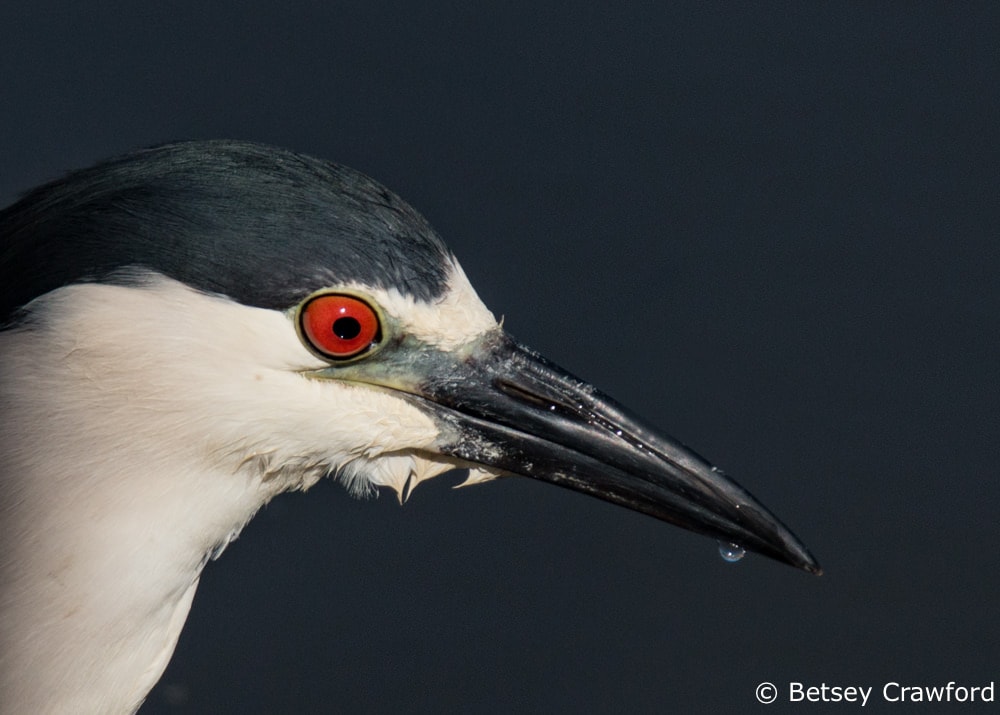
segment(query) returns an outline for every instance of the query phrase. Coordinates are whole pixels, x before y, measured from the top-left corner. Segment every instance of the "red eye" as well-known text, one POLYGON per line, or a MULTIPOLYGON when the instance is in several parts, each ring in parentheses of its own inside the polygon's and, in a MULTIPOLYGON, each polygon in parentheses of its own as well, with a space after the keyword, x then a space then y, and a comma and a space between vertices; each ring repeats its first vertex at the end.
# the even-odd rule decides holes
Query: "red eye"
POLYGON ((327 294, 314 297, 305 304, 299 313, 302 332, 313 348, 324 356, 336 359, 346 359, 354 357, 366 351, 380 339, 380 326, 378 316, 369 304, 356 297, 340 294, 327 294))

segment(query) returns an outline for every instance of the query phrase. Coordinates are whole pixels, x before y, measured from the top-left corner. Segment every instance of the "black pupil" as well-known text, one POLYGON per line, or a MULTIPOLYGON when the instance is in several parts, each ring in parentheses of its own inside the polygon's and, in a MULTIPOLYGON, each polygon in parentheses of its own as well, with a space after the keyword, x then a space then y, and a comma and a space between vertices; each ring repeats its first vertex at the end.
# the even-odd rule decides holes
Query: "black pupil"
POLYGON ((339 338, 345 340, 350 340, 355 338, 361 333, 361 326, 358 320, 352 317, 341 317, 334 321, 332 328, 335 335, 339 338))

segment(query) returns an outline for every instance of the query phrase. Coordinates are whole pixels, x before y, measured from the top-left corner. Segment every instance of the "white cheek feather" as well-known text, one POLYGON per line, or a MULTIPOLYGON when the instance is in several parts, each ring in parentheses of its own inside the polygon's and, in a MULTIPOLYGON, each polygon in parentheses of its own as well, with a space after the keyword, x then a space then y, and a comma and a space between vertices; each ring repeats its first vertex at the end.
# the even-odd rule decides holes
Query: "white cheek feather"
POLYGON ((13 339, 35 343, 15 352, 26 362, 38 363, 33 369, 21 365, 17 374, 38 374, 30 383, 31 405, 26 411, 67 419, 67 440, 111 440, 132 451, 138 444, 156 456, 195 457, 206 466, 234 471, 249 464, 266 465, 266 482, 280 477, 291 481, 270 485, 270 491, 308 487, 319 475, 307 475, 297 482, 292 468, 307 464, 328 470, 357 458, 373 459, 384 453, 429 447, 438 433, 431 419, 408 403, 387 392, 304 375, 326 365, 303 348, 287 314, 250 307, 202 294, 167 279, 156 279, 140 288, 94 284, 70 286, 45 298, 43 330, 23 333, 13 339))

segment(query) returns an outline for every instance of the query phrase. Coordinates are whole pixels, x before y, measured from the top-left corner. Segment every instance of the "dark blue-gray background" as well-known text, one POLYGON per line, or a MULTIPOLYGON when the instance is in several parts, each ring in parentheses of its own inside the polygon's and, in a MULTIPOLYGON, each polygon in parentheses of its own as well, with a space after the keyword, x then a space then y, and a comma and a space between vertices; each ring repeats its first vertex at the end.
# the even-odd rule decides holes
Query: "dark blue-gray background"
POLYGON ((712 542, 617 507, 518 478, 453 492, 453 476, 422 485, 402 509, 391 495, 360 503, 330 482, 270 504, 205 575, 173 661, 142 713, 415 712, 740 712, 756 710, 755 685, 772 680, 785 703, 789 681, 881 687, 883 683, 981 685, 1000 678, 998 601, 998 349, 1000 28, 990 6, 942 3, 652 3, 609 9, 593 4, 364 3, 6 3, 0 10, 0 198, 129 148, 181 138, 232 137, 270 142, 345 163, 380 179, 423 212, 453 247, 481 295, 517 337, 597 385, 725 468, 783 518, 811 548, 828 572, 818 579, 757 557, 727 566, 712 542))

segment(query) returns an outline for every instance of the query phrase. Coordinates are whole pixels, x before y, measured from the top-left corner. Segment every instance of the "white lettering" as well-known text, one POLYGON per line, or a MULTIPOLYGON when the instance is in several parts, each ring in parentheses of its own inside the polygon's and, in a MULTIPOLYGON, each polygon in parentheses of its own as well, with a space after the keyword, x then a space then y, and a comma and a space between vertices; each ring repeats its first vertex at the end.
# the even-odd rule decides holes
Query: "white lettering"
POLYGON ((932 686, 905 686, 893 680, 884 684, 882 692, 883 699, 888 702, 994 702, 995 682, 991 681, 987 686, 973 686, 959 685, 954 681, 949 681, 946 685, 932 686))
MULTIPOLYGON (((882 687, 882 699, 887 702, 995 702, 995 682, 992 681, 985 685, 962 685, 953 680, 941 685, 904 685, 896 681, 888 681, 882 687)), ((788 682, 788 702, 831 703, 845 702, 860 703, 863 708, 867 705, 874 689, 873 686, 837 685, 823 684, 808 686, 801 682, 788 682)))
POLYGON ((866 687, 860 687, 859 690, 861 694, 862 698, 862 707, 866 706, 870 695, 873 689, 873 686, 866 687))
POLYGON ((861 686, 839 686, 822 683, 818 686, 806 686, 800 682, 789 682, 789 702, 861 702, 862 706, 866 705, 873 688, 861 686))

